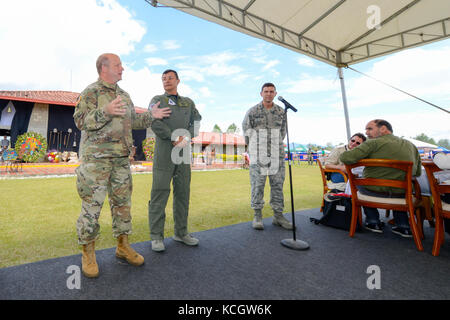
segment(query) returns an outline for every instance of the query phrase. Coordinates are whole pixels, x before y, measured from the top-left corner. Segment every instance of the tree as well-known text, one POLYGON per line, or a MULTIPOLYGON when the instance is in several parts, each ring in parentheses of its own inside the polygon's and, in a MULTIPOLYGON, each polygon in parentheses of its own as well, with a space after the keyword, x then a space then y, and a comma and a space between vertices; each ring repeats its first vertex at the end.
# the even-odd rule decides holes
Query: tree
POLYGON ((313 150, 311 151, 316 152, 321 148, 315 144, 313 144, 309 143, 308 145, 307 143, 307 148, 313 150))
POLYGON ((235 125, 237 124, 233 123, 227 128, 226 133, 239 133, 239 128, 235 125))
POLYGON ((222 131, 220 127, 216 124, 215 123, 213 130, 213 132, 222 133, 222 131))
POLYGON ((415 139, 423 142, 424 142, 436 145, 436 143, 434 139, 429 137, 423 133, 420 134, 413 138, 415 139))
POLYGON ((437 143, 438 146, 443 147, 447 149, 450 149, 450 141, 447 139, 440 139, 437 143))
POLYGON ((329 150, 330 151, 334 149, 334 147, 332 143, 331 142, 327 142, 325 149, 325 150, 329 150))

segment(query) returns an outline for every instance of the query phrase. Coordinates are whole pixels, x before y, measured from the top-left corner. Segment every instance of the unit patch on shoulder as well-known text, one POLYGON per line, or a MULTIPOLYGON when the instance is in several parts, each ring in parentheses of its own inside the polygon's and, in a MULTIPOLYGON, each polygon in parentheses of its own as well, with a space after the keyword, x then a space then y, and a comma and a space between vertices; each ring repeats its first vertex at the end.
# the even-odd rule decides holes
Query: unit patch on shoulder
POLYGON ((79 102, 80 103, 82 96, 81 98, 81 94, 80 94, 77 99, 76 104, 75 102, 75 106, 78 106, 79 102))

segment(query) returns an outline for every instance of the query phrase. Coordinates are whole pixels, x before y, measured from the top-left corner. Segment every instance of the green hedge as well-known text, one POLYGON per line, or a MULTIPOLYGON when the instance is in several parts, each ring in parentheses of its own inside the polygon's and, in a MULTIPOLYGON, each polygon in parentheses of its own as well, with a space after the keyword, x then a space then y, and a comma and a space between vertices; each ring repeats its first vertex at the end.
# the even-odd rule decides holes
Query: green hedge
MULTIPOLYGON (((216 154, 214 159, 221 160, 224 162, 234 162, 243 161, 243 159, 242 155, 238 155, 220 154, 216 154)), ((195 158, 199 157, 203 157, 203 154, 201 153, 193 153, 193 157, 195 158)), ((206 155, 205 156, 206 158, 206 155)))

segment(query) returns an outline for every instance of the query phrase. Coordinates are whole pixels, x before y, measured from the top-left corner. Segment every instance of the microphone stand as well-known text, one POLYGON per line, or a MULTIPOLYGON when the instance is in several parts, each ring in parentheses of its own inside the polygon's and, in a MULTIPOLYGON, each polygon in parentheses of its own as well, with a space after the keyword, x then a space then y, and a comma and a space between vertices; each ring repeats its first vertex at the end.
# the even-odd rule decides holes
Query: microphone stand
POLYGON ((291 207, 292 211, 293 239, 283 239, 281 242, 282 245, 288 248, 296 250, 305 250, 309 248, 309 244, 304 241, 296 239, 296 230, 294 210, 293 189, 292 182, 291 159, 290 145, 289 138, 287 113, 288 107, 285 103, 286 126, 287 141, 288 151, 289 175, 290 185, 291 207))

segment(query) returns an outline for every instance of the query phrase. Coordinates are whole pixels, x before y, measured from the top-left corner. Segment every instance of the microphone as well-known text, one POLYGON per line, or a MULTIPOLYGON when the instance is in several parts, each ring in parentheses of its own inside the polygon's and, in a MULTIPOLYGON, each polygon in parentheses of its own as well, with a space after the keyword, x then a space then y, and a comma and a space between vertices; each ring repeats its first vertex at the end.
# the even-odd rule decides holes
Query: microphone
POLYGON ((279 95, 278 100, 284 103, 285 107, 290 109, 294 111, 295 112, 297 112, 297 109, 294 107, 281 96, 280 97, 279 95))

